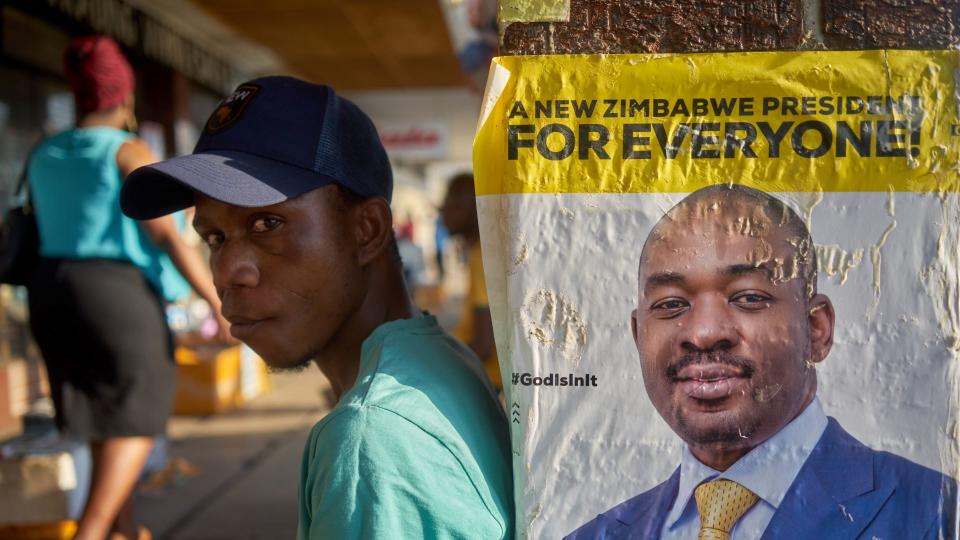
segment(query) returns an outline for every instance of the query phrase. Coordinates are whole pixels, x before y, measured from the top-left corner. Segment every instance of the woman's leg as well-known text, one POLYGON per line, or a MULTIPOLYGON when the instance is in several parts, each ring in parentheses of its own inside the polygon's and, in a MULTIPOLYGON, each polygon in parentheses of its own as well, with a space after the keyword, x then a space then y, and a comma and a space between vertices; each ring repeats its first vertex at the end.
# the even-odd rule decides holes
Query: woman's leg
POLYGON ((134 540, 138 539, 138 526, 134 520, 133 509, 133 504, 134 496, 132 495, 127 498, 125 503, 121 508, 114 522, 112 529, 113 533, 110 537, 110 540, 125 540, 127 539, 134 540))
MULTIPOLYGON (((90 443, 93 466, 91 486, 87 502, 80 520, 75 540, 103 540, 111 531, 118 516, 132 494, 134 487, 148 456, 154 440, 148 437, 116 437, 90 443)), ((136 528, 131 531, 116 531, 136 539, 136 528)), ((131 525, 132 520, 125 520, 131 525)))

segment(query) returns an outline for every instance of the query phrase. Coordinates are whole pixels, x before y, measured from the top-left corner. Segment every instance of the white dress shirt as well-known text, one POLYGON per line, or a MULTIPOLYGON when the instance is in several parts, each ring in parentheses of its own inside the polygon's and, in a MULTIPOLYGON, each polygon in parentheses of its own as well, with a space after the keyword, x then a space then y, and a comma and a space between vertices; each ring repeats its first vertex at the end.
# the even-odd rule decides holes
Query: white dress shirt
POLYGON ((688 448, 684 446, 681 462, 678 494, 665 521, 660 540, 692 540, 697 538, 700 522, 693 491, 703 482, 716 479, 727 479, 737 482, 757 495, 760 499, 736 523, 731 534, 731 540, 759 540, 797 475, 829 424, 819 401, 816 397, 800 415, 762 444, 749 452, 724 472, 717 471, 701 463, 688 448))

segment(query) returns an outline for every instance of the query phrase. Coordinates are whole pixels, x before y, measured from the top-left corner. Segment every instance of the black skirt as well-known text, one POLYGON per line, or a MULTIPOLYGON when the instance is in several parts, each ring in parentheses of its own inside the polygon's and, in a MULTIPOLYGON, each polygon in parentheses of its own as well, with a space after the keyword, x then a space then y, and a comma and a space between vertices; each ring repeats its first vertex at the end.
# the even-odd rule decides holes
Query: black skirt
POLYGON ((30 326, 46 365, 59 428, 65 433, 88 440, 128 436, 155 436, 164 434, 173 403, 176 376, 171 335, 166 320, 163 302, 138 268, 126 262, 107 260, 43 259, 29 287, 30 326))

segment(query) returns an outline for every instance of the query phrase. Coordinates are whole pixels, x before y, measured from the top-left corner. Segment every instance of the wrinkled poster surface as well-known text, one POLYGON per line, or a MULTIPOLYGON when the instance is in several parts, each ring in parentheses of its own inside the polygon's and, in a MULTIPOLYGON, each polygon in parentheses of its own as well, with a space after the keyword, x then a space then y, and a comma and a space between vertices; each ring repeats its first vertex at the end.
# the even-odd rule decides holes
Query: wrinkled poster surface
POLYGON ((954 532, 960 342, 960 129, 957 82, 960 56, 957 51, 802 52, 510 57, 495 59, 475 144, 475 166, 484 263, 512 433, 519 538, 696 538, 701 526, 734 533, 733 538, 931 538, 954 532))

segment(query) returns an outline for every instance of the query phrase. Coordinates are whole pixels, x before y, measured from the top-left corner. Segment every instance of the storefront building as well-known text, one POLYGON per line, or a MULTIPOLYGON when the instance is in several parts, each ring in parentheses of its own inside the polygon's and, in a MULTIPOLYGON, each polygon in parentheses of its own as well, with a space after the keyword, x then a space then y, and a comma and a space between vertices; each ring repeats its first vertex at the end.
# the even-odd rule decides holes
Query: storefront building
MULTIPOLYGON (((136 77, 136 106, 140 135, 161 158, 190 152, 209 111, 237 82, 249 77, 243 68, 198 43, 187 32, 143 9, 148 6, 120 0, 16 0, 0 4, 0 210, 4 211, 18 201, 13 193, 31 147, 45 136, 72 126, 75 121, 73 97, 62 73, 62 53, 72 37, 96 33, 110 35, 120 44, 133 66, 136 77)), ((0 285, 0 440, 20 430, 19 418, 36 396, 43 393, 44 380, 39 359, 29 337, 24 289, 0 285)))

